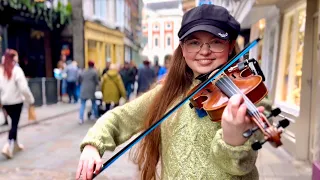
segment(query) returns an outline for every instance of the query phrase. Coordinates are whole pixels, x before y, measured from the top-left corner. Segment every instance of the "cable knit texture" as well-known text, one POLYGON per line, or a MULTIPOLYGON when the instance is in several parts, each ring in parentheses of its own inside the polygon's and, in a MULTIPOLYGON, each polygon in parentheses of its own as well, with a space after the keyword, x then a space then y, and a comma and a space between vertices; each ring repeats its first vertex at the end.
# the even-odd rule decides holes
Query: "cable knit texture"
MULTIPOLYGON (((221 124, 212 122, 209 117, 199 118, 195 111, 189 107, 188 103, 186 103, 181 107, 166 120, 161 125, 161 174, 160 178, 164 180, 191 180, 195 179, 222 180, 254 180, 259 179, 258 171, 255 165, 257 154, 251 148, 251 138, 242 146, 233 147, 227 144, 222 140, 222 133, 221 124)), ((106 150, 111 151, 137 133, 141 127, 147 110, 150 103, 157 103, 152 101, 155 94, 161 87, 160 85, 136 99, 122 106, 116 108, 104 114, 88 132, 81 145, 80 150, 82 151, 85 145, 89 144, 98 148, 101 157, 106 150)), ((200 82, 195 81, 192 87, 200 82)), ((182 97, 176 101, 182 100, 182 97)))

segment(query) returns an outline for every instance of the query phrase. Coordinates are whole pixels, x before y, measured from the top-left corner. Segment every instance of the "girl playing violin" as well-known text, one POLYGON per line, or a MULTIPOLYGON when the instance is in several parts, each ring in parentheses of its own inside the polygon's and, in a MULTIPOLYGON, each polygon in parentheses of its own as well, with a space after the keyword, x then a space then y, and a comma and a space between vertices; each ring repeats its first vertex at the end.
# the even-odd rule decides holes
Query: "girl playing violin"
MULTIPOLYGON (((180 44, 173 54, 171 67, 164 82, 156 86, 136 99, 120 107, 114 109, 104 114, 88 132, 81 145, 82 152, 79 163, 76 178, 91 179, 94 172, 99 172, 102 164, 101 158, 105 151, 111 151, 129 139, 135 134, 148 128, 157 121, 170 109, 183 99, 191 89, 201 82, 197 77, 211 72, 218 68, 232 58, 236 40, 240 30, 240 25, 228 12, 225 8, 213 5, 203 5, 192 9, 184 14, 181 27, 178 36, 180 40, 180 44)), ((221 122, 212 122, 209 116, 200 118, 195 110, 190 108, 187 102, 182 106, 150 134, 141 140, 135 153, 135 161, 138 165, 141 172, 141 179, 146 180, 156 179, 158 176, 156 168, 159 162, 161 166, 160 179, 209 179, 220 180, 243 179, 253 180, 260 179, 255 164, 258 153, 251 149, 250 139, 243 138, 242 133, 253 126, 246 114, 246 108, 241 95, 235 95, 230 98, 221 118, 221 122)), ((263 111, 262 106, 259 111, 263 111)))

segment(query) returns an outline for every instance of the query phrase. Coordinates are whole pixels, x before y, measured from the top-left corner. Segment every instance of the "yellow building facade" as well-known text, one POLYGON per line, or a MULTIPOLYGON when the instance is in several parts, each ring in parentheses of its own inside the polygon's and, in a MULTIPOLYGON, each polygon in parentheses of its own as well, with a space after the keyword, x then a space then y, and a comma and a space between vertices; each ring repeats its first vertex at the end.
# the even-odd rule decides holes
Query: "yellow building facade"
POLYGON ((84 29, 85 59, 85 66, 86 68, 89 60, 96 62, 95 63, 95 67, 101 72, 105 67, 107 62, 114 63, 120 65, 124 64, 124 34, 117 30, 111 29, 97 23, 86 21, 84 29))

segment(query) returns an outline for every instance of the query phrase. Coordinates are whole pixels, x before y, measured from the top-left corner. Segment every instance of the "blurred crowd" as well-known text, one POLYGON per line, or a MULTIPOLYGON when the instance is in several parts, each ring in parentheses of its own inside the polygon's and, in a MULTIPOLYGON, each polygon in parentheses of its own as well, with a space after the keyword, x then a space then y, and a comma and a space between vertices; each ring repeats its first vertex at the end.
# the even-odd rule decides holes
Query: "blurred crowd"
POLYGON ((90 120, 98 118, 107 111, 119 105, 120 100, 122 97, 125 101, 129 101, 130 99, 140 95, 149 90, 152 84, 161 82, 164 78, 170 66, 171 59, 171 55, 165 57, 164 66, 160 66, 157 61, 153 66, 149 60, 144 60, 142 65, 138 68, 134 62, 135 61, 126 62, 122 65, 115 64, 110 62, 106 62, 106 66, 100 73, 94 61, 90 60, 87 65, 88 68, 83 69, 79 68, 76 61, 67 60, 63 55, 54 72, 55 76, 60 82, 61 97, 69 103, 77 103, 80 101, 81 106, 79 114, 79 124, 83 124, 85 117, 85 109, 87 100, 91 101, 91 110, 87 112, 87 118, 90 120))

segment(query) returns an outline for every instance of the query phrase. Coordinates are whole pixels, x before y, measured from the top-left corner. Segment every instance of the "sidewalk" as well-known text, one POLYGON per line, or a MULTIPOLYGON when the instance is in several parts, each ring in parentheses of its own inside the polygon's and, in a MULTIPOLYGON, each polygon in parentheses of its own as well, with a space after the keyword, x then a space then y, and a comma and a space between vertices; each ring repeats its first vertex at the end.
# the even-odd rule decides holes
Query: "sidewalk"
POLYGON ((260 180, 311 180, 312 172, 312 168, 310 163, 306 161, 299 161, 297 160, 280 147, 278 148, 274 148, 268 143, 263 146, 264 147, 260 150, 256 164, 260 175, 260 180))
MULTIPOLYGON (((63 116, 69 113, 75 112, 79 110, 80 106, 79 104, 73 104, 59 103, 57 104, 49 105, 38 107, 36 107, 36 111, 37 121, 29 122, 28 119, 28 110, 27 108, 23 108, 19 124, 19 128, 38 123, 39 121, 43 121, 47 120, 61 116, 63 116)), ((7 132, 10 130, 10 126, 0 126, 0 134, 7 132)), ((4 118, 2 110, 0 110, 0 124, 4 123, 4 118)), ((10 124, 10 119, 9 122, 10 124)))

